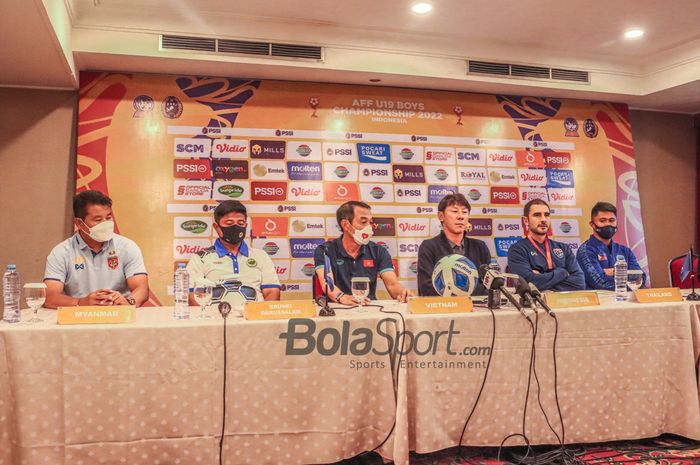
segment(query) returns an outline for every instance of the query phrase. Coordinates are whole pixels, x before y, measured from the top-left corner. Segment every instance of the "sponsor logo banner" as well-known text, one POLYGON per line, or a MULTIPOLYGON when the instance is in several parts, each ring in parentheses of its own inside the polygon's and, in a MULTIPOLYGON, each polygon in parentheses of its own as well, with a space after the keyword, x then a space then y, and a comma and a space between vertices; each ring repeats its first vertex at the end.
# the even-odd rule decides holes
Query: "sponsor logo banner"
POLYGON ((511 237, 515 236, 522 237, 523 235, 523 229, 521 220, 512 218, 510 219, 494 219, 494 235, 500 237, 511 237))
POLYGON ((415 165, 399 165, 395 164, 393 167, 393 181, 399 183, 425 183, 425 175, 423 166, 415 165))
POLYGON ((459 192, 463 194, 467 199, 471 205, 488 204, 490 203, 490 192, 488 187, 484 186, 459 186, 459 192))
POLYGON ((378 237, 393 236, 396 234, 395 219, 392 217, 373 217, 373 229, 374 237, 378 237))
POLYGON ((246 200, 250 200, 250 187, 248 181, 243 181, 234 180, 230 181, 215 181, 213 188, 213 200, 228 200, 232 199, 241 201, 246 200))
POLYGON ((383 184, 373 183, 369 184, 361 183, 360 186, 361 199, 369 204, 381 202, 381 203, 394 202, 393 191, 393 186, 390 184, 383 184))
POLYGON ((491 204, 519 204, 519 192, 517 187, 491 187, 491 204))
POLYGON ((579 238, 567 237, 553 237, 553 240, 567 244, 575 255, 576 255, 579 249, 581 243, 579 238))
POLYGON ((416 258, 420 244, 424 239, 418 238, 399 238, 397 242, 398 242, 398 256, 402 258, 416 258))
POLYGON ((212 197, 212 183, 208 181, 182 181, 176 180, 174 183, 174 200, 210 200, 212 197))
POLYGON ((250 140, 250 157, 254 159, 264 159, 268 160, 281 159, 285 159, 285 141, 273 140, 250 140))
MULTIPOLYGON (((480 239, 484 242, 489 250, 491 258, 492 257, 497 257, 497 254, 494 239, 485 237, 480 239)), ((505 270, 505 266, 500 269, 505 270)))
POLYGON ((417 277, 417 259, 413 259, 409 258, 410 259, 399 259, 399 276, 403 278, 413 278, 417 277))
POLYGON ((459 184, 478 185, 488 185, 489 183, 487 173, 485 168, 467 168, 459 167, 458 172, 459 184))
POLYGON ((427 186, 423 185, 405 185, 397 184, 394 185, 395 197, 395 202, 400 203, 425 203, 427 199, 427 186))
POLYGON ((359 200, 360 197, 357 185, 352 183, 328 182, 324 182, 324 191, 325 201, 330 202, 343 202, 351 200, 359 200))
POLYGON ((324 218, 316 217, 318 218, 298 217, 290 217, 290 226, 289 233, 291 237, 301 236, 325 237, 325 222, 324 218))
POLYGON ((287 173, 285 163, 281 161, 251 161, 251 178, 254 179, 277 180, 287 180, 287 173))
POLYGON ((554 188, 574 188, 574 176, 572 170, 556 169, 547 169, 547 187, 554 188))
POLYGON ((288 236, 288 218, 284 217, 252 217, 252 236, 257 237, 288 236))
POLYGON ((391 257, 396 257, 398 252, 397 240, 392 237, 380 237, 372 240, 376 243, 381 247, 385 248, 389 253, 391 257))
POLYGON ((516 243, 522 239, 521 237, 495 237, 494 241, 497 254, 498 257, 507 257, 508 252, 511 246, 516 243))
POLYGON ((572 157, 570 153, 559 152, 555 152, 547 151, 543 155, 545 161, 546 167, 551 168, 570 168, 572 161, 572 157))
POLYGON ((202 217, 175 217, 174 222, 174 236, 179 237, 208 237, 211 235, 212 227, 212 216, 204 216, 202 217))
POLYGON ((570 206, 576 204, 576 195, 574 189, 549 189, 549 204, 554 205, 570 206))
POLYGON ((325 181, 339 181, 350 182, 358 180, 358 165, 354 163, 345 163, 325 162, 323 168, 324 174, 323 174, 325 181))
POLYGON ((174 143, 174 156, 179 158, 204 157, 209 157, 211 150, 212 140, 207 138, 175 138, 174 143))
POLYGON ((450 147, 427 147, 425 150, 425 164, 430 164, 455 165, 455 155, 454 148, 450 147))
POLYGON ((251 199, 257 201, 282 201, 287 199, 287 182, 259 182, 251 182, 251 199))
POLYGON ((486 153, 485 149, 457 148, 457 152, 456 157, 458 165, 473 166, 485 166, 486 162, 486 153))
POLYGON ((293 181, 302 180, 312 181, 313 180, 322 180, 322 171, 323 173, 322 163, 318 162, 307 162, 287 161, 287 168, 288 178, 293 181))
POLYGON ((319 182, 300 182, 290 181, 288 189, 288 201, 300 201, 323 202, 323 183, 319 182))
POLYGON ((472 226, 472 230, 466 234, 469 236, 491 236, 493 231, 493 220, 485 218, 470 218, 469 222, 472 226))
POLYGON ((364 164, 360 164, 359 172, 361 173, 361 180, 367 182, 392 182, 392 170, 390 165, 364 164))
POLYGON ((579 237, 579 225, 577 220, 573 219, 552 219, 551 225, 552 233, 553 235, 560 236, 579 237))
POLYGON ((212 177, 211 172, 210 160, 206 159, 175 159, 173 163, 173 174, 174 178, 197 179, 208 179, 212 177))
POLYGON ((318 142, 303 142, 287 141, 287 147, 286 156, 288 160, 318 161, 322 159, 322 155, 321 144, 318 142))
MULTIPOLYGON (((313 259, 301 259, 291 260, 291 280, 307 281, 311 282, 312 277, 314 272, 315 272, 313 259)), ((292 291, 294 285, 289 285, 285 286, 287 291, 292 291)))
POLYGON ((545 169, 530 169, 526 168, 524 169, 518 169, 518 179, 520 186, 545 187, 547 183, 547 177, 545 169))
POLYGON ((249 170, 248 161, 243 160, 213 159, 211 163, 212 165, 212 170, 214 178, 219 179, 225 179, 229 180, 236 179, 247 179, 249 176, 249 170))
POLYGON ((362 163, 389 163, 391 158, 391 152, 389 144, 363 143, 357 143, 357 149, 359 161, 362 163))
POLYGON ((516 161, 515 152, 512 150, 487 150, 487 163, 489 166, 516 167, 516 161))
POLYGON ((441 183, 452 184, 452 185, 456 184, 456 172, 454 167, 446 166, 426 166, 425 171, 427 182, 436 184, 441 183))
POLYGON ((424 149, 422 146, 402 145, 392 145, 392 157, 394 162, 422 164, 424 159, 424 149))
POLYGON ((244 159, 249 159, 249 140, 238 140, 232 139, 228 140, 218 139, 212 143, 212 157, 215 158, 244 159))
POLYGON ((518 186, 518 175, 516 170, 511 168, 488 168, 489 177, 490 185, 503 186, 518 186))
POLYGON ((315 250, 319 245, 324 243, 326 239, 320 238, 308 238, 304 239, 294 238, 290 238, 290 246, 291 254, 292 258, 313 258, 315 250))
POLYGON ((357 160, 354 144, 349 143, 323 143, 323 159, 328 161, 349 162, 356 162, 357 160))
MULTIPOLYGON (((337 219, 334 217, 327 217, 325 221, 326 221, 326 229, 328 237, 336 237, 341 235, 342 231, 337 223, 337 219)), ((377 217, 372 220, 377 221, 377 217)), ((375 234, 376 236, 376 231, 375 234)))
POLYGON ((311 293, 312 289, 311 283, 282 283, 281 290, 283 293, 287 292, 302 292, 311 293))
POLYGON ((521 168, 537 168, 541 169, 545 168, 545 161, 542 152, 535 151, 529 150, 520 150, 516 152, 517 166, 521 168))
POLYGON ((538 199, 548 201, 548 194, 546 188, 527 188, 525 187, 520 189, 520 203, 524 204, 531 200, 538 199))
POLYGON ((289 260, 273 260, 273 265, 275 266, 275 270, 280 281, 284 281, 289 280, 290 274, 290 270, 291 268, 289 260))
POLYGON ((412 237, 429 236, 429 218, 397 218, 397 233, 399 237, 412 237))
POLYGON ((428 203, 439 203, 441 199, 447 195, 457 193, 457 186, 450 186, 428 185, 428 203))
POLYGON ((271 258, 278 259, 286 259, 290 258, 290 254, 289 243, 287 239, 279 239, 274 237, 272 238, 254 238, 252 242, 253 247, 265 251, 271 258))
POLYGON ((190 259, 192 255, 209 247, 212 245, 212 241, 208 239, 199 239, 196 238, 192 239, 173 239, 173 259, 178 260, 185 260, 190 259))
POLYGON ((439 234, 442 230, 442 225, 438 219, 436 218, 431 218, 430 221, 430 236, 435 236, 439 234))

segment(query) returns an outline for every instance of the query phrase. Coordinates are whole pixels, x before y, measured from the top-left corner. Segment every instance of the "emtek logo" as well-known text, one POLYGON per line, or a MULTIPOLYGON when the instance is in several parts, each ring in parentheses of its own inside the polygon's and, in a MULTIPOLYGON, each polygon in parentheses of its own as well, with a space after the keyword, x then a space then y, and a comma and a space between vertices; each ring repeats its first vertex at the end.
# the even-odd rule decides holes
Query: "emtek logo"
POLYGON ((390 163, 390 148, 389 144, 379 144, 357 143, 358 156, 361 163, 390 163))

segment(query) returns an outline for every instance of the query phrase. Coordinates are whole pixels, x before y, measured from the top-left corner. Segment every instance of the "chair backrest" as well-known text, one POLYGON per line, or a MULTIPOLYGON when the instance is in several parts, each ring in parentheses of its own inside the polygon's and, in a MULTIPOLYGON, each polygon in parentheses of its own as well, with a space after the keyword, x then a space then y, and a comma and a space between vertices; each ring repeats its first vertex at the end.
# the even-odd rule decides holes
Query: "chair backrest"
MULTIPOLYGON (((669 269, 669 280, 671 287, 678 287, 682 289, 687 289, 692 288, 691 280, 689 275, 684 281, 680 278, 682 266, 687 254, 683 254, 670 260, 668 265, 669 269)), ((693 255, 693 267, 697 272, 698 266, 698 255, 693 255)), ((696 289, 700 289, 700 279, 696 273, 694 280, 696 289)))

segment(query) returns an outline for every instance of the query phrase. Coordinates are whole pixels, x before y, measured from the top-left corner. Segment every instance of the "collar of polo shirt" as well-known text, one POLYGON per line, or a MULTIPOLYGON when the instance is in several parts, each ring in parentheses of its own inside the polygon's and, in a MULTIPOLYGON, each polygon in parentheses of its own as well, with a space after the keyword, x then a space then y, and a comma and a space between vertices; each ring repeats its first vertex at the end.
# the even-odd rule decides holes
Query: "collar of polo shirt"
MULTIPOLYGON (((225 247, 221 241, 221 239, 216 239, 215 244, 214 242, 215 249, 219 257, 223 257, 227 255, 235 255, 227 249, 225 247)), ((249 257, 249 250, 247 245, 245 241, 241 241, 238 252, 244 256, 249 257)))

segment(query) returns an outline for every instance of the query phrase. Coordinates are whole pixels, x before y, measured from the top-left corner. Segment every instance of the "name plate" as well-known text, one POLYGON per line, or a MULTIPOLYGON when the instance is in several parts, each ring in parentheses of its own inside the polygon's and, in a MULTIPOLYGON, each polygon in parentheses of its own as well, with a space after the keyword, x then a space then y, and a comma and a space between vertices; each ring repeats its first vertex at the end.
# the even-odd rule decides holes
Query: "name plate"
POLYGON ((464 296, 462 297, 417 297, 409 299, 408 303, 409 313, 414 314, 452 313, 464 313, 473 311, 473 304, 470 297, 464 296))
POLYGON ((312 300, 287 300, 285 301, 273 301, 249 302, 245 305, 244 316, 246 320, 266 320, 279 319, 302 318, 312 318, 316 316, 316 306, 312 300))
POLYGON ((57 311, 57 323, 63 325, 86 324, 108 324, 131 323, 135 320, 135 306, 83 306, 81 307, 59 307, 57 311))
POLYGON ((598 294, 594 291, 582 291, 560 292, 548 292, 550 291, 544 293, 545 299, 547 303, 551 308, 556 309, 580 307, 595 306, 600 305, 598 294))
POLYGON ((680 302, 683 301, 683 297, 679 288, 653 288, 649 289, 639 289, 633 292, 637 302, 644 303, 676 302, 680 302))

